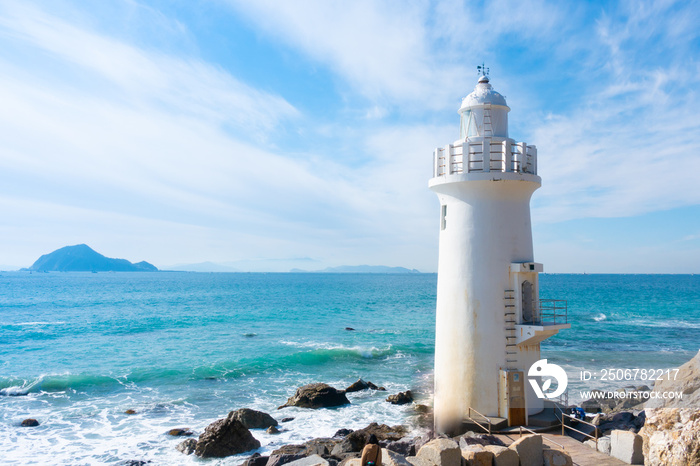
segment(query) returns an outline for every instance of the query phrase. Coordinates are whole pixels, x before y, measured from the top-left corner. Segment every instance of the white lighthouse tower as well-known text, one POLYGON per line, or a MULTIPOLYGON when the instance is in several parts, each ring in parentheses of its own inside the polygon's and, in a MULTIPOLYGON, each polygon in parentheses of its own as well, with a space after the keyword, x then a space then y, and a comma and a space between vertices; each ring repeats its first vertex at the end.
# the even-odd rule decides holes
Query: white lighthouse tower
POLYGON ((434 151, 433 176, 428 184, 440 200, 440 225, 436 323, 434 408, 436 429, 442 432, 453 432, 469 419, 486 423, 485 417, 506 419, 509 425, 526 425, 529 416, 543 411, 544 403, 525 380, 530 366, 540 359, 540 342, 570 325, 566 323, 565 308, 561 302, 539 300, 538 273, 542 271, 542 265, 534 261, 529 202, 532 195, 542 182, 537 173, 537 151, 535 146, 515 142, 508 134, 508 108, 505 98, 492 88, 484 66, 474 91, 463 99, 459 112, 461 116, 459 141, 434 151))

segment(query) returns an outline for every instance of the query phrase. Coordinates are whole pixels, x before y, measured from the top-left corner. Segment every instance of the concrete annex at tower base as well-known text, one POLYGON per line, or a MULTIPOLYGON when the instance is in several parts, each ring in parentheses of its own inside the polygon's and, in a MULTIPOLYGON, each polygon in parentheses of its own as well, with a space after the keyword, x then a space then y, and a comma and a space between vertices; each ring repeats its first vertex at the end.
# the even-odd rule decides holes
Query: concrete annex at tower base
POLYGON ((464 99, 459 110, 461 117, 460 140, 435 150, 433 156, 433 176, 428 184, 440 200, 440 225, 438 279, 436 313, 435 378, 434 404, 436 429, 441 432, 451 432, 473 413, 490 417, 506 418, 509 425, 526 425, 528 416, 542 411, 544 403, 525 380, 530 366, 540 359, 540 342, 570 326, 560 318, 561 302, 540 300, 538 275, 543 266, 534 261, 529 203, 532 195, 542 184, 537 172, 537 149, 533 146, 508 138, 508 108, 504 97, 492 89, 485 75, 480 78, 474 91, 464 99))

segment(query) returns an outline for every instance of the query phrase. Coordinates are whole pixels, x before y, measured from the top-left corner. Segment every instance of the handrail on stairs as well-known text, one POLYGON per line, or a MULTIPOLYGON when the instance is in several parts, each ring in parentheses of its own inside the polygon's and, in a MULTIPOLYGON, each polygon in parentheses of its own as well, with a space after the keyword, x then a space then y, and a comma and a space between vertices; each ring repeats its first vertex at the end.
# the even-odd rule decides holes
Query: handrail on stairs
POLYGON ((589 422, 575 417, 571 415, 565 413, 555 404, 555 408, 562 414, 560 419, 556 414, 556 410, 554 413, 556 418, 560 420, 562 427, 562 435, 566 435, 565 433, 565 429, 569 429, 578 433, 595 441, 596 451, 598 451, 598 428, 593 424, 589 422), (594 428, 594 435, 591 435, 574 428, 572 426, 566 425, 564 421, 564 416, 575 421, 589 425, 594 428))
POLYGON ((468 409, 468 419, 475 423, 475 424, 483 429, 489 433, 487 434, 491 434, 492 428, 491 419, 472 408, 470 406, 468 409), (488 425, 488 428, 484 426, 474 419, 472 418, 471 413, 473 411, 487 421, 488 425))

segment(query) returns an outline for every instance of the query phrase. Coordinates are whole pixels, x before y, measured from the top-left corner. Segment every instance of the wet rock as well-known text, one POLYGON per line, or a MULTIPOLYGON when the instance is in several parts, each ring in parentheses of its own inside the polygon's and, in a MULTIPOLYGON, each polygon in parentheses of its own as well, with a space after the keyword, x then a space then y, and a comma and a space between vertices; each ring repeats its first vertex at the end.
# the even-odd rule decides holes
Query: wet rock
POLYGON ((36 419, 28 418, 30 419, 25 419, 21 422, 20 426, 23 427, 35 427, 40 425, 38 421, 36 419))
POLYGON ((331 453, 333 457, 341 457, 338 455, 356 452, 360 452, 364 447, 370 435, 374 434, 378 440, 387 441, 391 441, 400 440, 407 433, 407 429, 400 425, 391 427, 384 424, 380 425, 376 423, 371 423, 370 425, 362 429, 353 432, 349 434, 339 443, 334 447, 331 453))
POLYGON ((296 418, 292 417, 288 417, 281 419, 281 421, 279 422, 284 423, 289 422, 294 420, 296 418))
POLYGON ((196 449, 197 441, 196 439, 187 439, 182 442, 176 446, 176 449, 181 452, 187 455, 194 453, 195 449, 196 449))
POLYGON ((121 464, 125 466, 143 466, 152 463, 150 460, 127 460, 122 463, 121 464))
POLYGON ((262 456, 256 452, 242 463, 242 466, 265 466, 269 458, 268 456, 262 456))
POLYGON ((186 428, 176 428, 168 431, 166 434, 172 436, 189 436, 193 435, 193 432, 186 428))
POLYGON ((409 389, 408 391, 399 393, 395 395, 391 395, 385 400, 391 403, 397 405, 407 404, 413 402, 413 397, 412 393, 409 389))
POLYGON ((125 410, 124 414, 131 415, 137 414, 138 413, 134 410, 132 409, 129 409, 125 410))
POLYGON ((383 387, 379 387, 370 381, 366 383, 363 379, 359 379, 344 390, 348 393, 360 391, 369 389, 383 391, 387 390, 383 387))
POLYGON ((229 413, 228 417, 239 421, 248 429, 266 429, 272 426, 277 426, 278 422, 267 413, 246 408, 242 408, 229 413))
POLYGON ((277 409, 293 406, 314 409, 329 407, 333 407, 345 405, 350 403, 343 391, 340 391, 324 383, 314 383, 298 388, 294 396, 290 397, 286 403, 277 409))
POLYGON ((280 432, 280 430, 275 426, 271 426, 266 429, 266 433, 269 434, 279 434, 280 432))
POLYGON ((342 428, 344 429, 339 429, 333 436, 333 438, 343 438, 352 433, 353 431, 352 429, 348 429, 342 428))
POLYGON ((355 329, 351 327, 346 327, 345 330, 348 331, 354 331, 355 329))
POLYGON ((256 449, 260 447, 260 442, 254 438, 248 429, 239 421, 230 416, 226 418, 218 420, 209 425, 200 436, 196 444, 195 455, 202 457, 224 457, 256 449))

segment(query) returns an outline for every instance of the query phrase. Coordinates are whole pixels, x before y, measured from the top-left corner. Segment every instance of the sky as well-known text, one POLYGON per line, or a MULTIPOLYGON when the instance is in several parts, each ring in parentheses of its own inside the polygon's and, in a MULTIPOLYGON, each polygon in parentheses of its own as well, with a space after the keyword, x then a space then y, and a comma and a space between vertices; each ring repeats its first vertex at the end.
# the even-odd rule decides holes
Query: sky
POLYGON ((106 256, 153 263, 159 267, 208 261, 248 270, 284 271, 294 267, 311 270, 340 265, 389 265, 436 272, 440 205, 426 184, 431 176, 432 150, 458 140, 460 100, 474 89, 481 62, 490 68, 491 85, 508 100, 510 137, 536 145, 542 185, 531 201, 535 258, 548 272, 629 273, 700 273, 700 27, 700 3, 693 1, 404 1, 133 0, 69 1, 0 0, 0 268, 27 267, 42 255, 64 246, 85 243, 106 256))

